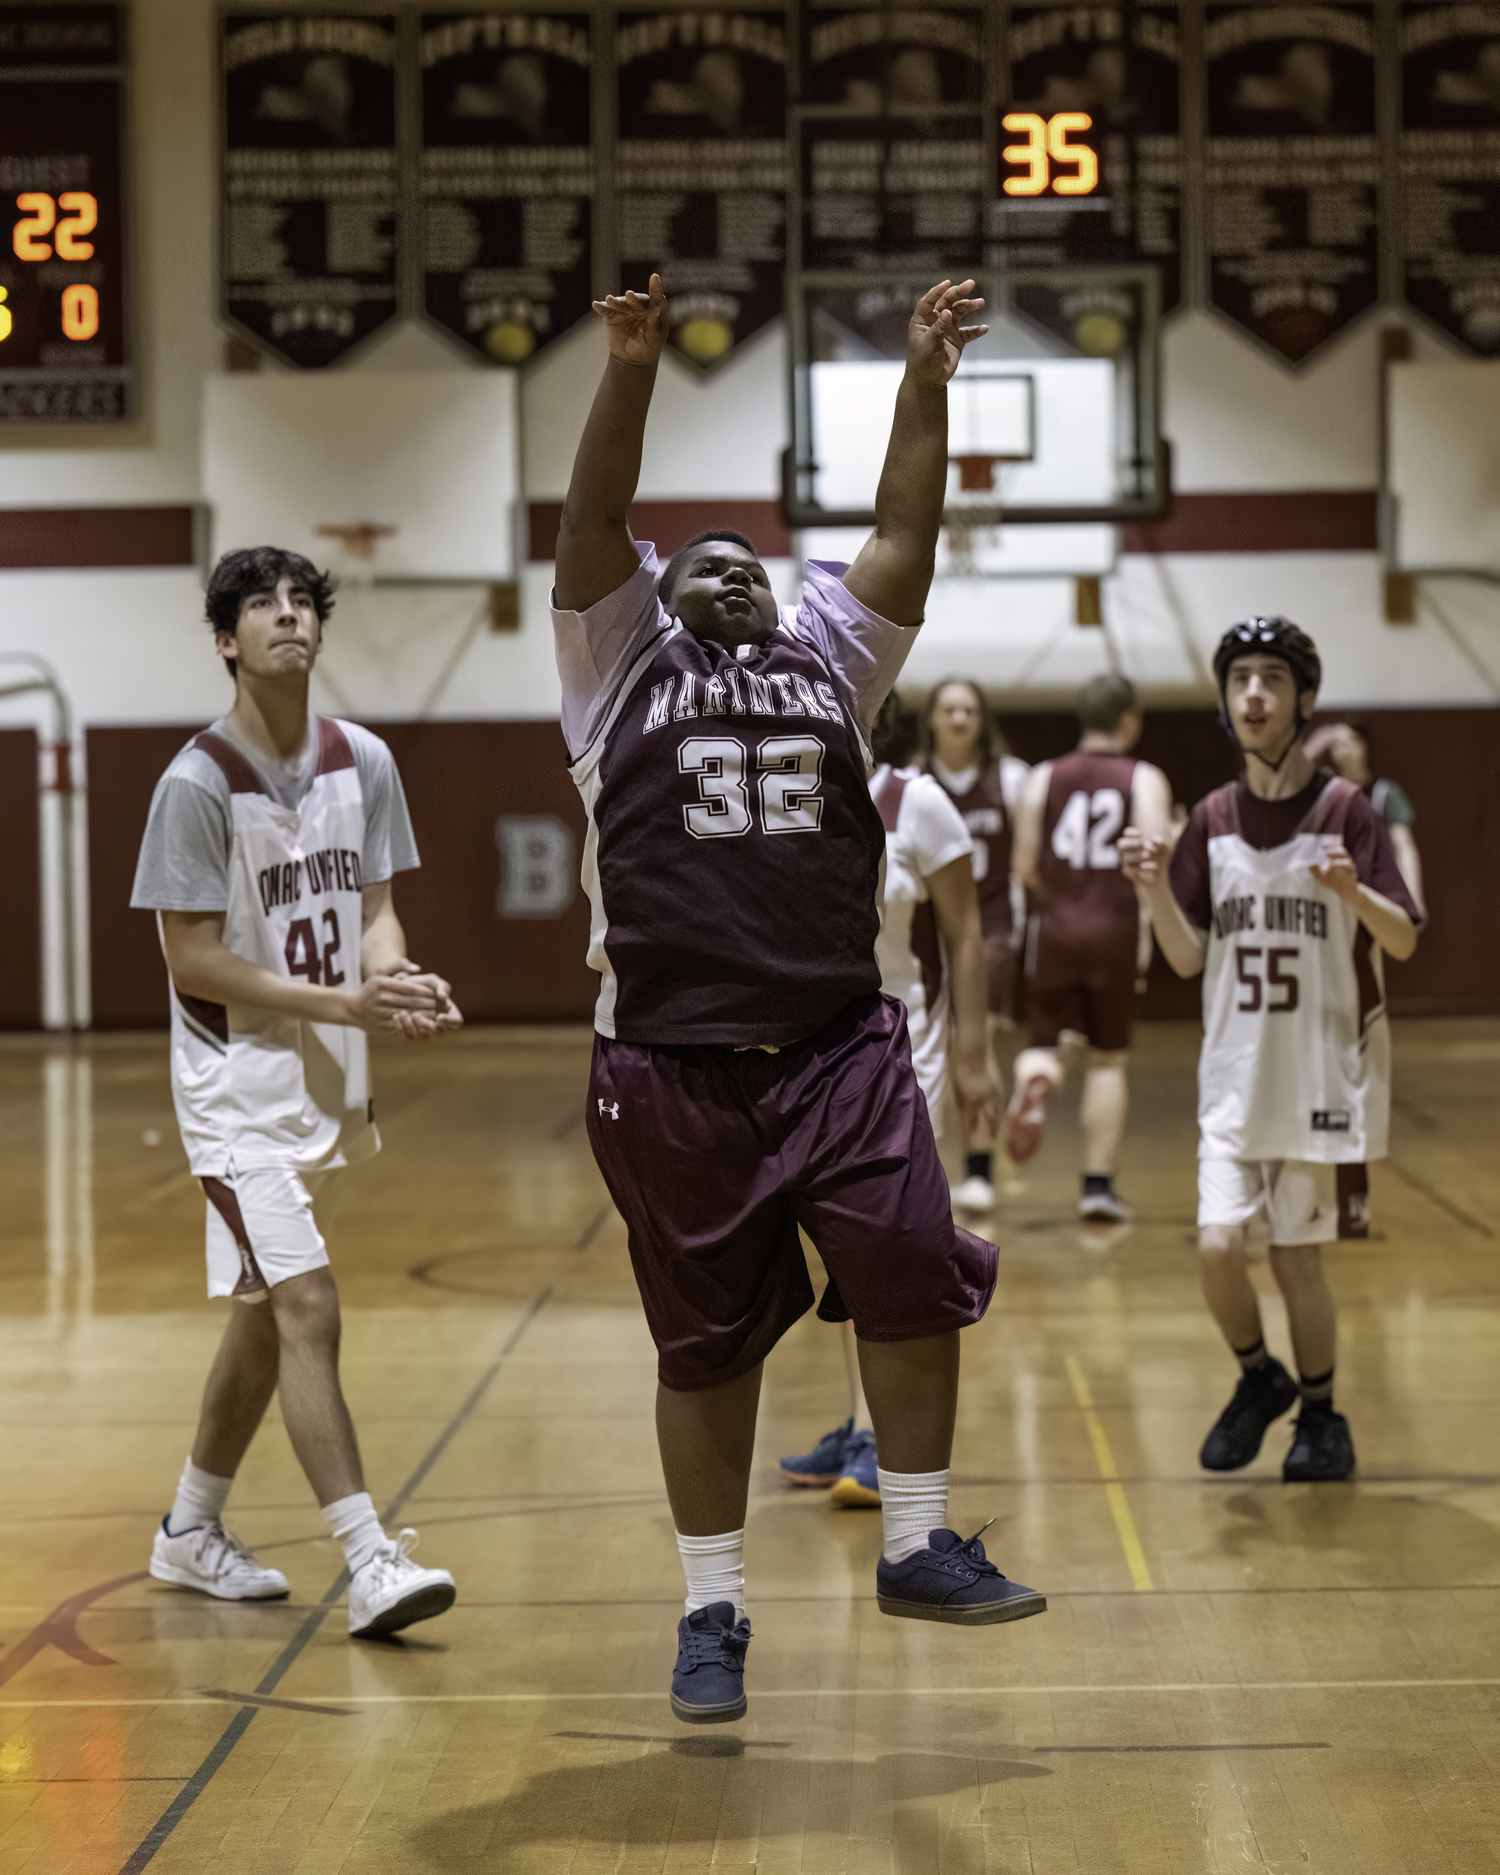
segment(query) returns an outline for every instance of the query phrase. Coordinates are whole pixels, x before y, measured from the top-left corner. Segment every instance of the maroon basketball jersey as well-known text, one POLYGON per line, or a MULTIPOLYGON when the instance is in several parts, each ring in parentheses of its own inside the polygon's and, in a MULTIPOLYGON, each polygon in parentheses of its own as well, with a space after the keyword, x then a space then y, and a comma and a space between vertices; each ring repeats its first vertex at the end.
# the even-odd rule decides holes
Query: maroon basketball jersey
POLYGON ((1041 938, 1051 949, 1064 948, 1074 953, 1120 950, 1134 957, 1139 928, 1139 905, 1135 889, 1121 871, 1118 842, 1129 819, 1136 760, 1123 755, 1076 751, 1052 761, 1039 856, 1041 938))
MULTIPOLYGON (((974 842, 972 862, 985 937, 1010 936, 1013 926, 1011 879, 1013 828, 1003 793, 1001 760, 993 759, 982 768, 977 781, 962 795, 947 789, 974 842)), ((933 778, 943 785, 942 777, 934 772, 933 778)))
POLYGON ((784 1045, 817 1032, 853 999, 879 991, 877 893, 885 830, 869 792, 863 747, 820 655, 807 640, 782 629, 765 644, 739 647, 743 655, 672 628, 643 657, 606 733, 593 812, 608 961, 615 980, 613 1023, 617 1039, 648 1044, 784 1045))

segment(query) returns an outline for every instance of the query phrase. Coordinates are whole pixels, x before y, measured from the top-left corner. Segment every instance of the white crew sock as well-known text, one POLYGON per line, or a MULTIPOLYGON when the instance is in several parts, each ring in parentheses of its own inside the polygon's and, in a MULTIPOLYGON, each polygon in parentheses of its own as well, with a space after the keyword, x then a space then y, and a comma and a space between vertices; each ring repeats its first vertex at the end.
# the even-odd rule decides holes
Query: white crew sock
POLYGON ((371 1496, 366 1491, 344 1497, 323 1507, 323 1514, 335 1539, 340 1543, 351 1576, 366 1564, 387 1539, 376 1513, 371 1496))
POLYGON ((930 1473, 902 1474, 877 1468, 883 1524, 883 1554, 886 1561, 896 1564, 927 1547, 930 1530, 946 1527, 949 1473, 947 1469, 930 1473))
POLYGON ((198 1468, 189 1457, 185 1462, 167 1524, 168 1534, 180 1536, 189 1529, 220 1522, 234 1479, 230 1477, 221 1477, 198 1468))
POLYGON ((737 1621, 745 1618, 744 1532, 742 1528, 732 1532, 702 1537, 677 1534, 677 1541, 683 1564, 687 1587, 685 1611, 691 1613, 715 1602, 733 1601, 737 1621))

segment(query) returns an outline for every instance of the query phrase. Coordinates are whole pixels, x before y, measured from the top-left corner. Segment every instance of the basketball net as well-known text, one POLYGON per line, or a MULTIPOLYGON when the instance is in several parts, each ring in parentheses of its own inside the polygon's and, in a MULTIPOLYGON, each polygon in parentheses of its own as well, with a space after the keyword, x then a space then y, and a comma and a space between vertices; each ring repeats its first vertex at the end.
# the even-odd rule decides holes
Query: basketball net
POLYGON ((983 521, 966 521, 962 514, 964 495, 974 498, 972 506, 992 509, 1002 505, 1004 491, 997 486, 996 469, 1010 458, 991 454, 965 453, 948 459, 959 468, 958 500, 949 499, 944 531, 947 565, 942 569, 946 577, 969 578, 983 576, 982 560, 986 550, 999 545, 1000 522, 987 514, 983 521))
POLYGON ((314 530, 317 537, 331 539, 337 544, 330 555, 332 569, 344 584, 355 587, 370 587, 375 579, 377 550, 381 541, 395 535, 399 529, 394 525, 365 521, 345 524, 318 524, 314 530))

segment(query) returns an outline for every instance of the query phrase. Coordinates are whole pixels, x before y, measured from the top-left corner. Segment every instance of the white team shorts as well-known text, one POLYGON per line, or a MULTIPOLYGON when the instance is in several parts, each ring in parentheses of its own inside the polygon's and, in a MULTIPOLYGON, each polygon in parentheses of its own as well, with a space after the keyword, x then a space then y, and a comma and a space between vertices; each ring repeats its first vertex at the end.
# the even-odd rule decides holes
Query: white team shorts
POLYGON ((209 1297, 229 1296, 248 1302, 265 1302, 271 1289, 291 1277, 329 1265, 323 1232, 330 1220, 337 1187, 337 1170, 302 1173, 287 1165, 247 1168, 222 1177, 202 1179, 207 1201, 206 1251, 209 1297))
POLYGON ((1200 1158, 1198 1227, 1249 1227, 1251 1234, 1279 1245, 1318 1244, 1368 1235, 1365 1167, 1284 1160, 1260 1162, 1200 1158))

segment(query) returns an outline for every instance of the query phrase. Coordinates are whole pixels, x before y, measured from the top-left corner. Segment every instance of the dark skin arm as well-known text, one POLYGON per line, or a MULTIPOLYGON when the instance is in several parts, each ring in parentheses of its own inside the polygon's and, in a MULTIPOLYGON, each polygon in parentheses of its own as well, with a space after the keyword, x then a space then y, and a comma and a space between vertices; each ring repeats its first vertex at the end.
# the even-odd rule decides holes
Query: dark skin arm
POLYGON ((659 275, 653 274, 646 297, 632 291, 593 304, 604 321, 609 345, 609 357, 577 450, 559 531, 555 580, 556 603, 563 610, 584 611, 625 583, 640 565, 627 520, 639 478, 644 432, 661 352, 667 335, 667 307, 659 275))
POLYGON ((918 301, 909 326, 906 369, 898 393, 890 438, 876 497, 876 527, 843 580, 846 588, 870 610, 897 624, 913 626, 921 623, 934 568, 948 475, 947 388, 967 344, 987 333, 987 326, 964 326, 961 321, 984 305, 982 299, 967 297, 975 283, 971 279, 956 285, 944 280, 918 301))

